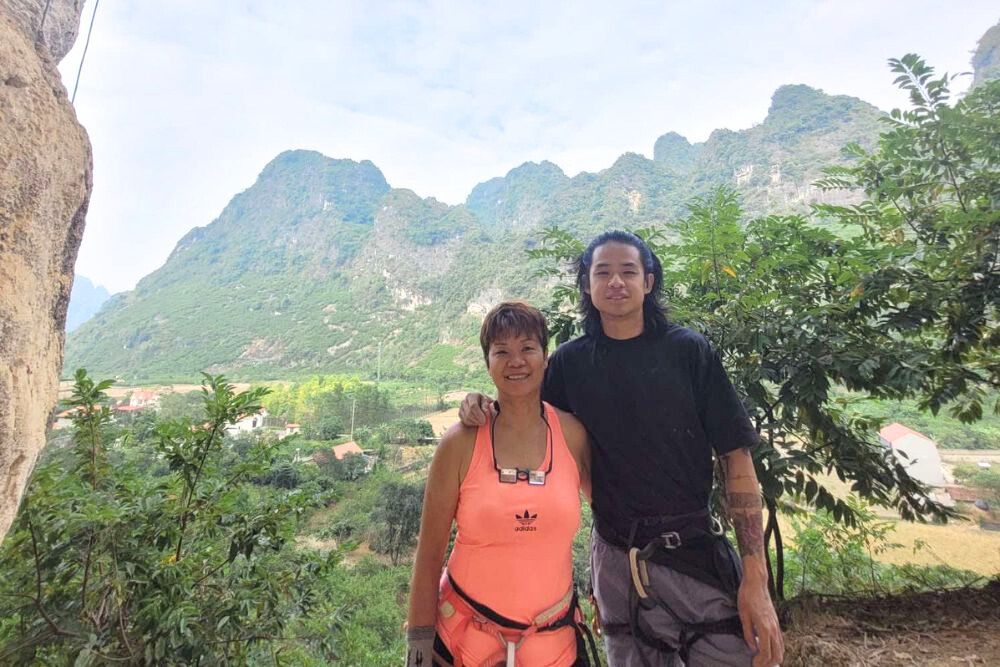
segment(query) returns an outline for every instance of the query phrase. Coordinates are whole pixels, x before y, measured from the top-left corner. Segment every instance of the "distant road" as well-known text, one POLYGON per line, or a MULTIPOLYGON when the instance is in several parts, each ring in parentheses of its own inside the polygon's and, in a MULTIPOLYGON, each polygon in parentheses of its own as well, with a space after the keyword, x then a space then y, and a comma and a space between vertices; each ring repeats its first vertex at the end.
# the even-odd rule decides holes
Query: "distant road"
MULTIPOLYGON (((200 390, 202 385, 196 384, 152 384, 136 386, 114 385, 105 391, 110 398, 119 399, 136 390, 153 390, 161 394, 172 393, 185 393, 200 390)), ((60 382, 59 389, 59 399, 66 399, 71 395, 74 381, 65 380, 60 382)), ((231 382, 237 392, 246 390, 251 387, 251 383, 231 382)))
POLYGON ((939 448, 939 452, 943 462, 947 463, 974 462, 981 460, 988 460, 995 466, 1000 466, 1000 449, 973 450, 967 449, 953 449, 939 448))

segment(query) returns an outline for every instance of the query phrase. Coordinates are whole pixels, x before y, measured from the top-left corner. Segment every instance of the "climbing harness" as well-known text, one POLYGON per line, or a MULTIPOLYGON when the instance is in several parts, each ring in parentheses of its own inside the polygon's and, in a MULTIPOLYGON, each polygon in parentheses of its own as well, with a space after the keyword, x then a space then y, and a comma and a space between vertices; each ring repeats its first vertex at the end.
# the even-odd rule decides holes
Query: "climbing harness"
MULTIPOLYGON (((665 654, 677 653, 682 661, 687 662, 691 647, 700 640, 711 634, 729 634, 742 636, 743 628, 738 615, 707 622, 690 622, 682 620, 650 583, 648 563, 652 562, 684 574, 735 597, 739 584, 739 573, 734 561, 735 555, 725 536, 721 522, 706 509, 690 514, 666 517, 639 518, 632 521, 628 537, 624 538, 598 520, 597 531, 606 542, 626 551, 630 572, 628 623, 602 624, 602 631, 608 635, 631 634, 638 647, 639 641, 665 654), (677 645, 672 644, 651 635, 642 624, 642 613, 658 607, 662 609, 681 627, 677 645), (711 572, 679 556, 685 548, 707 548, 712 555, 715 572, 711 572)), ((650 662, 640 649, 639 656, 645 666, 650 667, 650 662)))
MULTIPOLYGON (((559 602, 535 617, 530 625, 510 619, 498 613, 486 605, 473 599, 456 584, 449 572, 442 590, 438 613, 447 618, 460 613, 463 620, 454 635, 456 645, 460 645, 463 632, 470 624, 479 630, 496 637, 499 644, 498 650, 484 663, 490 665, 503 665, 510 667, 517 665, 517 650, 529 637, 537 633, 550 632, 571 626, 576 636, 577 660, 573 667, 596 667, 600 665, 596 644, 584 620, 575 589, 571 587, 559 602)), ((463 667, 460 651, 452 651, 453 667, 463 667)))

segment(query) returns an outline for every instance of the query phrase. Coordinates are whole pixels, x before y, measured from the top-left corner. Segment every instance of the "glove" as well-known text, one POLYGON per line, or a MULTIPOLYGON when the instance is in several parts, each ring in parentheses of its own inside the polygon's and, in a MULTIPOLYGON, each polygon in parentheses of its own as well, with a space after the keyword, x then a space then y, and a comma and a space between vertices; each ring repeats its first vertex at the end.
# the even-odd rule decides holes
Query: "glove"
POLYGON ((407 639, 408 647, 405 667, 433 667, 433 650, 435 634, 435 628, 431 626, 410 627, 407 631, 407 639))

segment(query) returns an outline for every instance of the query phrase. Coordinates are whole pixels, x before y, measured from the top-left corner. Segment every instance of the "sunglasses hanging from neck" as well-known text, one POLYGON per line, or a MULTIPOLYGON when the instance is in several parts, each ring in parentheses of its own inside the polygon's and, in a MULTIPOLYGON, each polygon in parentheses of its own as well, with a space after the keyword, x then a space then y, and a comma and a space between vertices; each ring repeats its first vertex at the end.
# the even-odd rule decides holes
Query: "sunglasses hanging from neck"
POLYGON ((497 471, 499 482, 506 484, 515 484, 519 481, 526 481, 529 485, 541 486, 545 484, 547 475, 551 472, 553 463, 553 436, 551 427, 545 414, 544 405, 540 405, 540 415, 546 427, 546 446, 548 465, 545 470, 538 469, 534 470, 526 468, 501 468, 497 461, 495 443, 495 425, 500 412, 499 402, 495 400, 494 405, 497 414, 490 421, 490 441, 493 458, 494 466, 497 471))

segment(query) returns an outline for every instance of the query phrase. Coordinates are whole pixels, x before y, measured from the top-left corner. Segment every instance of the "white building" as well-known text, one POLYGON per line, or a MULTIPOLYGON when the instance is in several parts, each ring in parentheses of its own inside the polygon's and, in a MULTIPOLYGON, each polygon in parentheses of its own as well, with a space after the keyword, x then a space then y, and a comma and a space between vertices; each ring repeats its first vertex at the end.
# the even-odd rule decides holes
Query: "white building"
POLYGON ((225 426, 226 435, 234 436, 245 433, 251 433, 259 430, 263 428, 265 419, 267 415, 266 409, 262 408, 258 413, 247 415, 232 424, 225 426))
POLYGON ((946 483, 940 455, 936 443, 926 436, 899 423, 893 423, 880 429, 880 442, 892 450, 900 463, 907 471, 910 476, 926 485, 934 487, 943 487, 946 483))

